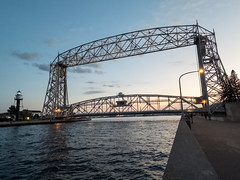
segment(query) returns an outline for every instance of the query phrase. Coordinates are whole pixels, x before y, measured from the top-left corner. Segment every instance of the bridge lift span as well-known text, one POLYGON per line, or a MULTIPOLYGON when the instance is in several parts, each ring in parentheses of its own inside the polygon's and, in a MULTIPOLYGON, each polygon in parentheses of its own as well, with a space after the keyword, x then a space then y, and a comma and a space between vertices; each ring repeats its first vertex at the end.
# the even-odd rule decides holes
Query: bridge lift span
POLYGON ((198 67, 204 69, 204 73, 200 75, 202 99, 206 100, 206 107, 214 103, 218 103, 222 101, 220 96, 224 89, 229 92, 228 100, 233 100, 237 97, 232 93, 230 83, 218 53, 216 40, 215 37, 215 33, 208 30, 196 24, 197 25, 186 25, 162 27, 141 30, 122 34, 105 38, 87 43, 71 49, 59 54, 50 65, 49 81, 44 102, 42 113, 45 116, 49 115, 54 116, 57 109, 65 110, 69 108, 67 89, 67 68, 70 67, 83 65, 105 61, 150 53, 184 47, 196 45, 198 56, 198 67))
MULTIPOLYGON (((181 112, 180 104, 181 100, 179 96, 162 95, 154 94, 139 94, 125 95, 121 93, 115 96, 102 97, 79 102, 77 103, 71 104, 67 110, 69 116, 101 116, 106 115, 110 116, 110 115, 114 116, 118 115, 147 114, 158 114, 167 113, 169 114, 174 113, 176 114, 181 112)), ((204 112, 200 110, 201 106, 201 101, 196 97, 189 97, 185 96, 183 99, 183 104, 185 111, 190 112, 204 112)))

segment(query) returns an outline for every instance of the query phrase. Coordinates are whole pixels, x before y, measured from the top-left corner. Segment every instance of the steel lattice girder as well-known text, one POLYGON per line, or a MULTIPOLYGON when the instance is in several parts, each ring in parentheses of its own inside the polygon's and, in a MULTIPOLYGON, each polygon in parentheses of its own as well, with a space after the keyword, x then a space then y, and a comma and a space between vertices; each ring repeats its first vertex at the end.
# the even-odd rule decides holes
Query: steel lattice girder
MULTIPOLYGON (((70 116, 79 115, 87 116, 91 115, 112 114, 117 114, 128 113, 135 112, 133 113, 146 112, 153 112, 157 111, 160 112, 165 111, 163 112, 171 111, 175 110, 180 112, 181 110, 180 104, 182 100, 177 96, 162 95, 146 94, 134 94, 132 95, 127 95, 103 97, 84 101, 76 103, 70 105, 68 111, 70 116)), ((190 110, 201 108, 196 105, 197 101, 197 97, 184 97, 184 109, 190 110)))
POLYGON ((49 108, 45 108, 45 114, 52 115, 54 114, 57 109, 61 108, 62 109, 66 108, 67 103, 68 104, 67 85, 67 69, 66 67, 59 64, 60 63, 55 64, 53 62, 50 66, 50 75, 48 87, 47 92, 48 96, 47 94, 45 98, 45 102, 44 106, 49 108))
POLYGON ((229 87, 228 79, 217 51, 217 47, 215 37, 215 33, 208 30, 198 25, 183 25, 181 26, 174 26, 154 28, 136 31, 109 37, 84 44, 59 54, 51 64, 49 79, 48 85, 43 107, 43 115, 54 115, 55 110, 59 108, 63 109, 68 106, 67 95, 67 90, 66 71, 67 67, 71 67, 110 60, 132 56, 179 48, 188 46, 197 45, 199 57, 199 67, 205 68, 205 73, 200 76, 202 88, 202 93, 204 98, 209 99, 210 103, 220 102, 220 94, 223 88, 229 87))

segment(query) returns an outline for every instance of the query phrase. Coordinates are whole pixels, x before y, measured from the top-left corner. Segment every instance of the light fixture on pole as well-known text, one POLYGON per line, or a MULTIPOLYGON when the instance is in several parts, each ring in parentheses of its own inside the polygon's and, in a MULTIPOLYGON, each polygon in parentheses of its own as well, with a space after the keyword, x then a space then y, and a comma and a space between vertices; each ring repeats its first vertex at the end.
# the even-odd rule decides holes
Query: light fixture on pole
POLYGON ((204 69, 200 69, 198 70, 187 72, 183 74, 179 77, 179 88, 180 94, 181 104, 181 108, 182 116, 184 112, 183 111, 183 100, 181 86, 181 78, 185 75, 198 72, 202 74, 203 72, 204 74, 204 69))

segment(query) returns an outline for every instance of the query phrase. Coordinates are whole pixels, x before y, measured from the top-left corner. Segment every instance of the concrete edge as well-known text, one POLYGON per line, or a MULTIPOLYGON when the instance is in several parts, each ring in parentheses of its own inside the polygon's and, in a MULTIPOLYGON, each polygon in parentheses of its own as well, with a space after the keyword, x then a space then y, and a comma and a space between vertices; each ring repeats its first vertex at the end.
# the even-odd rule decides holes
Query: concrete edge
POLYGON ((167 166, 164 173, 163 180, 181 180, 179 179, 188 180, 203 180, 201 179, 210 180, 215 180, 219 179, 219 178, 206 156, 202 150, 199 144, 188 127, 184 118, 182 118, 179 123, 179 124, 173 145, 171 151, 167 166))

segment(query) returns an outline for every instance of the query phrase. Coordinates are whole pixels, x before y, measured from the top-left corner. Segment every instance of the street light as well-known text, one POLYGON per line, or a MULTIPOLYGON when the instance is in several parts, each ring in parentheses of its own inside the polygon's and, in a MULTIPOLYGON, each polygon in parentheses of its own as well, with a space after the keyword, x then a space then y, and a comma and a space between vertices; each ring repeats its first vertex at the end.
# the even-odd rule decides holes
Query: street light
POLYGON ((181 111, 183 116, 183 104, 182 99, 183 99, 182 95, 181 84, 181 78, 185 75, 198 72, 201 74, 205 73, 204 72, 204 69, 200 69, 198 70, 187 72, 183 74, 179 77, 179 89, 180 93, 181 105, 181 111))

